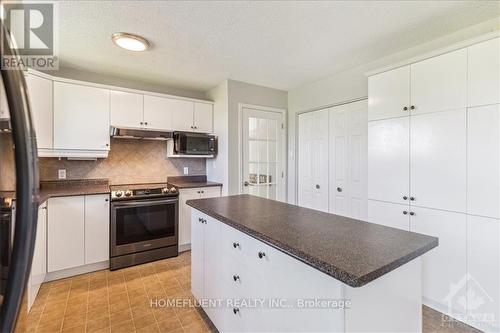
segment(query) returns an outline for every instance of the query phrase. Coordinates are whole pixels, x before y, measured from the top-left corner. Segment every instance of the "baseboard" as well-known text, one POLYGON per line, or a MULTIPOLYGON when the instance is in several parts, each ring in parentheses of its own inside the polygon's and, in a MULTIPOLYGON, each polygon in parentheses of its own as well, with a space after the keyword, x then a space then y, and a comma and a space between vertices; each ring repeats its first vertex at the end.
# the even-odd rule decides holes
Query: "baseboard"
POLYGON ((74 276, 92 272, 105 269, 109 269, 109 261, 105 261, 81 266, 63 270, 52 272, 47 273, 45 278, 45 282, 47 282, 61 279, 74 276))
POLYGON ((181 252, 190 251, 191 249, 191 244, 189 243, 187 244, 182 244, 178 246, 178 251, 181 252))

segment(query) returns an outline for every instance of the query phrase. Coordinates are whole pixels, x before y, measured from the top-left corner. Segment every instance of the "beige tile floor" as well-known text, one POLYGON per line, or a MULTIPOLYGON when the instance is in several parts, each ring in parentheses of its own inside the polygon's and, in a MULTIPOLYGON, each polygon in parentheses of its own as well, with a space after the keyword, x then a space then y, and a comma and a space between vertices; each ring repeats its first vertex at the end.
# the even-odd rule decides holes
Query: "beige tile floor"
MULTIPOLYGON (((188 305, 184 307, 151 307, 150 300, 165 299, 171 298, 193 300, 190 290, 190 252, 185 252, 177 257, 111 272, 105 270, 43 284, 32 308, 29 314, 24 310, 18 321, 17 332, 117 332, 121 333, 134 332, 169 332, 173 333, 194 332, 209 332, 217 331, 203 311, 188 305)), ((479 332, 460 323, 443 324, 442 314, 424 306, 423 313, 423 332, 449 333, 451 332, 472 333, 479 332)))

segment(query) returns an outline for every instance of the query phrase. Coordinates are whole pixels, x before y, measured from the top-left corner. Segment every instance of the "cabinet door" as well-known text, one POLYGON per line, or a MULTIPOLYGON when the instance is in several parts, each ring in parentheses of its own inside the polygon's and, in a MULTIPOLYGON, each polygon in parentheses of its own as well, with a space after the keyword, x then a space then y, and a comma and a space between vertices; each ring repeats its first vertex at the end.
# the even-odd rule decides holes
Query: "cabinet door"
POLYGON ((470 324, 484 331, 498 332, 500 325, 500 220, 473 216, 468 216, 468 260, 469 274, 467 284, 469 298, 468 301, 468 317, 472 319, 470 324), (489 323, 485 323, 484 314, 491 314, 494 321, 489 323), (490 329, 486 329, 485 324, 491 325, 490 329))
POLYGON ((84 196, 74 196, 70 197, 49 198, 48 207, 48 272, 52 272, 79 266, 84 265, 85 261, 85 226, 84 219, 85 211, 84 196))
POLYGON ((385 120, 374 121, 368 123, 368 199, 385 201, 397 203, 406 203, 405 196, 408 200, 409 194, 409 117, 404 117, 385 120))
POLYGON ((174 99, 169 99, 169 108, 172 113, 172 124, 173 130, 180 131, 194 131, 194 118, 193 114, 194 110, 194 103, 191 101, 182 100, 174 99))
POLYGON ((191 292, 198 301, 204 298, 204 259, 205 255, 204 250, 205 247, 204 242, 204 228, 205 224, 200 221, 200 218, 207 218, 197 210, 192 209, 191 218, 191 292))
POLYGON ((467 149, 467 166, 468 170, 467 193, 467 212, 471 214, 497 218, 500 218, 500 171, 500 106, 497 104, 486 106, 476 107, 468 109, 467 149))
POLYGON ((405 66, 400 68, 371 76, 368 79, 368 119, 373 120, 382 119, 405 116, 409 115, 410 97, 410 66, 405 66))
POLYGON ((36 135, 38 148, 47 149, 53 149, 53 84, 52 80, 47 79, 30 74, 26 75, 26 81, 28 90, 28 94, 36 135))
POLYGON ((499 37, 491 40, 474 45, 468 48, 468 106, 473 106, 500 103, 500 44, 499 37))
POLYGON ((194 131, 204 133, 213 133, 213 105, 211 104, 196 102, 194 102, 194 131))
MULTIPOLYGON (((212 218, 206 217, 206 221, 204 225, 204 265, 203 279, 204 285, 204 298, 209 299, 217 299, 220 295, 220 273, 219 275, 220 267, 219 263, 220 261, 219 249, 220 237, 220 222, 212 218)), ((207 308, 209 314, 215 313, 213 308, 207 308)))
MULTIPOLYGON (((467 240, 466 233, 466 214, 458 213, 422 208, 412 207, 412 211, 416 214, 410 218, 410 231, 437 237, 439 238, 439 246, 427 253, 423 256, 422 275, 422 280, 424 303, 426 299, 441 305, 445 308, 449 308, 446 300, 452 290, 454 284, 459 284, 462 279, 466 277, 466 244, 467 240)), ((465 309, 458 303, 452 302, 452 307, 453 313, 465 314, 465 309)))
POLYGON ((143 120, 144 98, 143 94, 139 94, 117 91, 110 91, 110 113, 111 125, 117 127, 143 127, 143 120))
POLYGON ((54 82, 54 148, 59 149, 94 150, 109 150, 110 137, 109 128, 109 90, 86 86, 58 82, 54 82))
POLYGON ((85 196, 85 264, 95 263, 109 260, 109 234, 110 224, 109 217, 110 213, 109 206, 109 194, 103 194, 101 195, 91 195, 85 196))
POLYGON ((411 173, 411 196, 415 198, 411 205, 462 212, 466 211, 466 109, 449 111, 415 116, 411 116, 411 136, 410 140, 411 152, 411 173))
POLYGON ((46 253, 47 249, 46 236, 47 207, 46 202, 39 207, 35 245, 33 256, 30 276, 27 290, 28 294, 28 311, 31 309, 40 287, 44 281, 47 270, 46 261, 46 253))
POLYGON ((206 187, 200 188, 201 194, 201 198, 207 198, 220 197, 221 195, 221 188, 218 186, 215 186, 211 187, 206 187))
POLYGON ((455 109, 466 107, 467 87, 467 49, 462 49, 452 52, 431 58, 411 65, 411 91, 412 105, 416 107, 411 114, 417 114, 455 109))
POLYGON ((191 207, 186 204, 186 200, 199 199, 200 197, 200 188, 192 188, 188 189, 180 189, 179 192, 179 245, 186 245, 191 243, 191 207))
POLYGON ((144 125, 149 128, 153 129, 166 130, 173 130, 172 119, 172 111, 170 107, 170 100, 166 98, 153 96, 144 95, 144 125))
POLYGON ((408 204, 404 205, 378 201, 368 200, 368 221, 374 223, 403 230, 409 231, 410 227, 409 213, 410 209, 408 204))

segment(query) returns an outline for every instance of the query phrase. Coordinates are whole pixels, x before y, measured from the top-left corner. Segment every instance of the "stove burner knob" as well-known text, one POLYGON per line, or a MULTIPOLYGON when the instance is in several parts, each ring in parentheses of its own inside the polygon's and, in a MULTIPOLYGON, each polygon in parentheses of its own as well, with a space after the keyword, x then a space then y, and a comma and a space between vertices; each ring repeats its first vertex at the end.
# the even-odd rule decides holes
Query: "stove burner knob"
POLYGON ((166 187, 162 189, 162 193, 165 194, 169 192, 169 188, 166 187))
POLYGON ((132 191, 128 190, 126 191, 125 192, 125 196, 130 197, 132 195, 132 191))
POLYGON ((170 189, 170 193, 174 193, 178 190, 174 187, 171 187, 170 189))
POLYGON ((116 197, 122 197, 123 193, 123 191, 119 190, 120 191, 116 191, 115 194, 116 197))

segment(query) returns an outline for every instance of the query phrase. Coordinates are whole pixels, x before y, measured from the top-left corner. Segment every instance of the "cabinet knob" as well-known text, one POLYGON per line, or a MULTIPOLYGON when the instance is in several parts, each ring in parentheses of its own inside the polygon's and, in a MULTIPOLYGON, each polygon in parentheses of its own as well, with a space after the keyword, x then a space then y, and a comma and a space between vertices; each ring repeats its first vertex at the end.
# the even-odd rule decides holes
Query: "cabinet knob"
POLYGON ((407 111, 408 109, 408 108, 406 105, 404 108, 403 106, 403 111, 407 111))
POLYGON ((143 125, 145 123, 141 122, 140 121, 140 125, 143 125))
POLYGON ((233 275, 233 279, 235 282, 239 280, 241 278, 237 275, 233 275))
POLYGON ((414 216, 415 214, 415 212, 410 212, 410 214, 409 212, 410 216, 414 216))
POLYGON ((109 147, 109 143, 106 143, 105 146, 108 147, 109 147))
POLYGON ((240 309, 239 311, 239 308, 233 308, 233 312, 235 315, 239 313, 240 309))
POLYGON ((337 192, 342 192, 342 188, 341 187, 337 187, 336 191, 337 189, 337 192))
POLYGON ((148 122, 145 122, 145 125, 148 125, 148 122))
POLYGON ((411 110, 413 110, 417 108, 413 105, 411 106, 410 107, 411 110))
POLYGON ((233 242, 233 248, 241 247, 239 246, 241 245, 237 242, 233 242))
POLYGON ((207 224, 207 220, 205 218, 204 220, 203 218, 202 223, 207 224))
POLYGON ((410 199, 410 201, 415 201, 415 197, 411 196, 410 199))
POLYGON ((258 253, 258 256, 261 260, 264 256, 265 258, 265 253, 261 251, 258 253))
POLYGON ((409 213, 407 211, 403 211, 403 215, 407 215, 409 213))
POLYGON ((204 193, 203 189, 201 192, 202 193, 204 193))
POLYGON ((320 189, 320 185, 318 184, 316 184, 315 187, 316 189, 320 189))
POLYGON ((203 222, 203 219, 201 217, 197 220, 199 220, 199 222, 203 222))
POLYGON ((107 198, 106 197, 105 202, 108 202, 110 200, 107 198))
POLYGON ((402 200, 407 200, 409 198, 406 196, 401 197, 404 199, 402 200))

